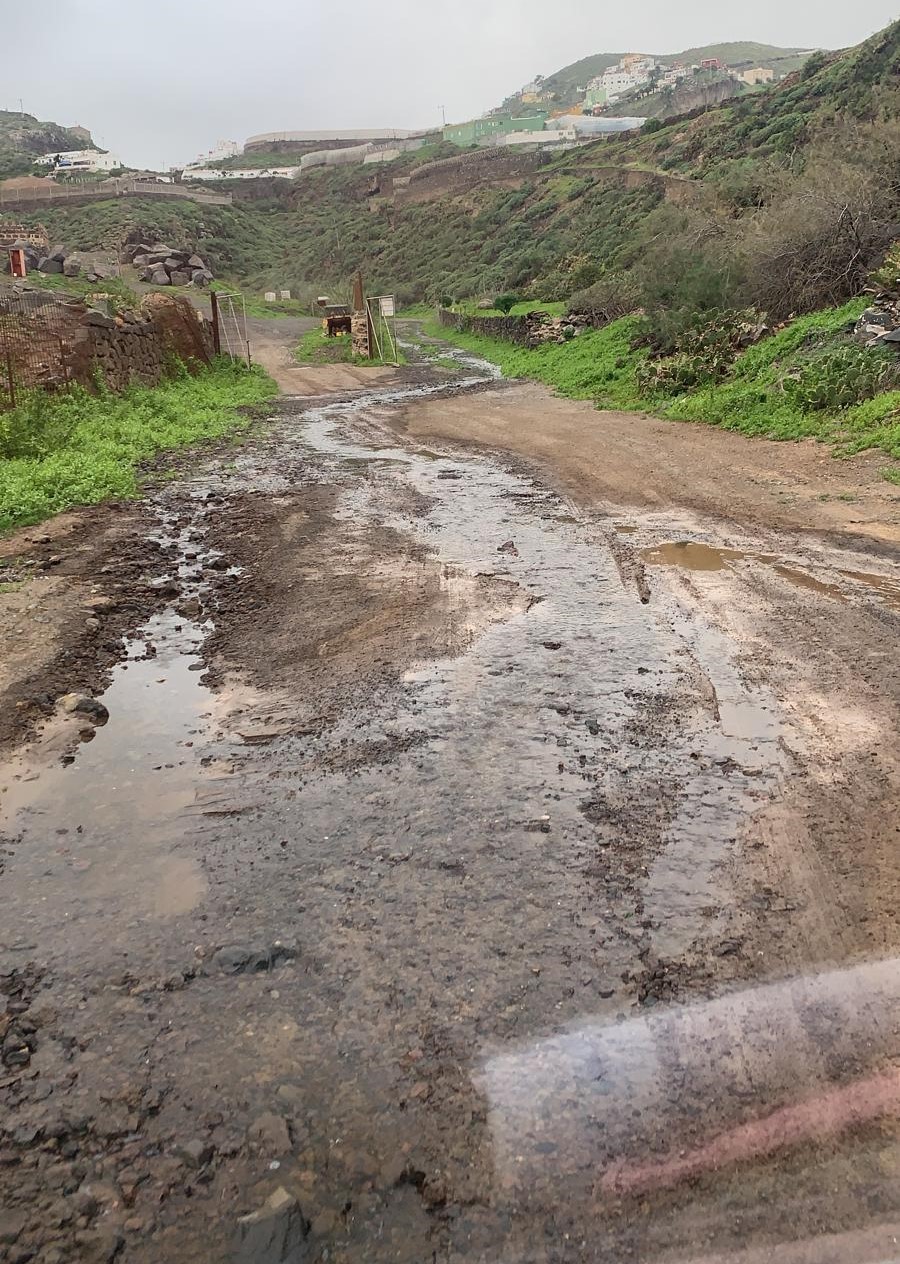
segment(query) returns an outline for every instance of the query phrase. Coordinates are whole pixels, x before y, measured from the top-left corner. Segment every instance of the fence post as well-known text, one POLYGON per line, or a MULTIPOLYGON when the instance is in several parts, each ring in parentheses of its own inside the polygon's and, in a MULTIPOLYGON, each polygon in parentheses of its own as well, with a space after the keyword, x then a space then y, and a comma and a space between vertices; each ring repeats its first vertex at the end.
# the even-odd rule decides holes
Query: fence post
POLYGON ((11 350, 7 349, 6 356, 8 380, 8 387, 10 403, 10 407, 14 409, 16 406, 16 397, 12 358, 12 354, 11 350))
POLYGON ((217 294, 215 290, 211 290, 210 294, 211 302, 211 310, 213 330, 213 340, 214 352, 217 356, 221 354, 221 343, 220 322, 218 298, 217 294))

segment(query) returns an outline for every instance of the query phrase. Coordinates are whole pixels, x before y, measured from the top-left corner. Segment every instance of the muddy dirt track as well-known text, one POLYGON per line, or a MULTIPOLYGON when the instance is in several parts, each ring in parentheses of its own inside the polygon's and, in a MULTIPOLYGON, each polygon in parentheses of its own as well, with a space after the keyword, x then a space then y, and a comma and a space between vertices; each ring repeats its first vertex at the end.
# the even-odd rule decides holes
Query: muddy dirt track
POLYGON ((393 375, 291 379, 278 331, 261 336, 257 354, 308 394, 284 395, 248 442, 162 463, 145 502, 71 514, 0 543, 0 721, 0 1054, 0 1259, 14 1264, 287 1262, 759 1264, 887 1261, 900 1257, 898 953, 899 497, 868 459, 836 464, 814 445, 774 445, 570 405, 457 354, 457 372, 418 363, 393 375), (59 702, 69 693, 98 695, 104 711, 59 702))

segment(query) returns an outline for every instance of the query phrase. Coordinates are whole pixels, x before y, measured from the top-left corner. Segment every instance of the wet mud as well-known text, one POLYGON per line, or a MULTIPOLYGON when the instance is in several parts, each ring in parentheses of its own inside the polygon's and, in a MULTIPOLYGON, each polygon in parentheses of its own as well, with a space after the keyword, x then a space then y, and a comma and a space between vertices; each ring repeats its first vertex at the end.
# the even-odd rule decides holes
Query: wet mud
POLYGON ((463 399, 473 413, 505 406, 489 368, 459 354, 454 378, 393 382, 346 399, 282 401, 265 433, 234 456, 210 457, 155 493, 141 522, 140 587, 101 699, 109 721, 95 724, 48 703, 47 724, 0 771, 3 922, 0 928, 0 1248, 10 1260, 228 1261, 277 1207, 282 1245, 262 1261, 684 1261, 817 1238, 876 1243, 872 1228, 900 1216, 896 1007, 897 636, 896 571, 886 557, 668 513, 577 500, 514 453, 397 436, 397 424, 422 402, 463 399))

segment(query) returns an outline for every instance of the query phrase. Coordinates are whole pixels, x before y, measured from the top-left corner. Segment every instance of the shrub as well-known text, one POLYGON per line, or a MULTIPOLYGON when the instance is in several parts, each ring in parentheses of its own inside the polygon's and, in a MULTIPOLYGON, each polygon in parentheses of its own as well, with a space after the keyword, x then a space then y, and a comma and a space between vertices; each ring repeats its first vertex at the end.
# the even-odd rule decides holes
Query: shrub
MULTIPOLYGON (((696 317, 693 325, 679 336, 675 345, 675 354, 664 359, 645 363, 638 371, 639 388, 650 393, 681 394, 696 387, 721 381, 727 376, 741 351, 759 341, 768 332, 760 314, 754 310, 717 312, 713 317, 696 317)), ((645 332, 639 342, 653 346, 655 336, 654 332, 645 332)))
POLYGON ((505 315, 509 314, 514 306, 520 301, 516 294, 506 293, 497 297, 494 304, 497 310, 501 311, 505 315))
POLYGON ((627 272, 611 271, 602 276, 591 285, 572 294, 567 307, 570 312, 589 316, 597 327, 633 313, 641 304, 641 295, 636 279, 627 272))
POLYGON ((848 346, 814 356, 792 374, 783 379, 782 388, 793 404, 806 411, 838 411, 855 406, 900 386, 900 364, 895 353, 855 346, 848 346))

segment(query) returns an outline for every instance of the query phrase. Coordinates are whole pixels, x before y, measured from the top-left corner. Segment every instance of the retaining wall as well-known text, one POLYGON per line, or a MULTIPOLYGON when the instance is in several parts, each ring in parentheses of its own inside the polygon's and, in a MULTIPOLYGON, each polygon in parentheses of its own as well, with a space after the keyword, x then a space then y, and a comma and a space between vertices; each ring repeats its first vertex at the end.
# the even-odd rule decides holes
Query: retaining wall
POLYGON ((439 315, 439 321, 443 326, 487 337, 499 338, 523 346, 530 345, 535 322, 529 317, 524 315, 493 317, 477 317, 464 315, 441 309, 439 315))
POLYGON ((172 357, 194 368, 210 362, 213 352, 211 323, 184 296, 149 294, 137 311, 115 309, 107 299, 91 307, 76 299, 52 296, 40 291, 14 288, 0 297, 0 406, 9 404, 21 388, 55 389, 75 383, 92 388, 98 369, 110 390, 120 392, 135 384, 154 386, 163 380, 172 357))

